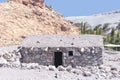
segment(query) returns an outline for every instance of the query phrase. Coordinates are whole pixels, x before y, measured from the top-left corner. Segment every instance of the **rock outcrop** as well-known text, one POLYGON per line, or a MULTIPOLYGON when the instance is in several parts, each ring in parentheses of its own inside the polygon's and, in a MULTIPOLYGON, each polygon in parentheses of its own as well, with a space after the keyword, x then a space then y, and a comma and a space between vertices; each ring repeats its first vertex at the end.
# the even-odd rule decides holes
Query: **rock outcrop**
POLYGON ((42 7, 44 3, 44 0, 8 0, 10 1, 14 1, 14 2, 22 4, 27 5, 39 6, 42 7))
MULTIPOLYGON (((37 34, 79 34, 79 31, 77 27, 72 26, 70 22, 66 20, 58 13, 51 8, 47 6, 41 6, 43 7, 35 6, 31 3, 30 5, 30 2, 26 3, 29 5, 19 4, 20 2, 21 4, 21 0, 13 0, 5 3, 0 3, 0 46, 9 45, 17 44, 21 43, 21 41, 24 37, 24 36, 28 35, 37 34)), ((32 1, 38 1, 37 4, 40 1, 40 4, 43 4, 44 0, 31 0, 32 1)), ((30 1, 28 0, 23 0, 25 1, 30 1)))

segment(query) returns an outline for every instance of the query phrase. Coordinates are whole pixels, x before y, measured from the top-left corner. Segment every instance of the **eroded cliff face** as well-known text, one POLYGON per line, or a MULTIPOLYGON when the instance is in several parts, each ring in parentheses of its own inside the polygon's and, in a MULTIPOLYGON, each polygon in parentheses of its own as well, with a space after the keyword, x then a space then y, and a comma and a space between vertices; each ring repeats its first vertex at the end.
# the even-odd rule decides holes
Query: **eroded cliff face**
MULTIPOLYGON (((27 5, 21 4, 19 0, 12 0, 14 1, 9 1, 5 3, 0 3, 0 46, 9 45, 20 44, 24 37, 24 36, 28 35, 39 34, 79 34, 79 31, 77 27, 72 26, 70 22, 66 20, 58 13, 53 9, 48 6, 43 5, 42 7, 38 6, 34 6, 33 4, 29 4, 27 5)), ((43 2, 39 4, 41 4, 45 1, 39 0, 43 2)), ((32 0, 35 1, 39 1, 37 0, 32 0)))

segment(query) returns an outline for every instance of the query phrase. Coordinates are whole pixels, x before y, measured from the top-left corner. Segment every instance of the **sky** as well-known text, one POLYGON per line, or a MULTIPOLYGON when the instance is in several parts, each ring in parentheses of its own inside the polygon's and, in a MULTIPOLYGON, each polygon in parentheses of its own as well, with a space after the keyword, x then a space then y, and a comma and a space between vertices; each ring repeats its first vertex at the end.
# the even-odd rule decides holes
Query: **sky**
MULTIPOLYGON (((69 16, 84 16, 96 14, 101 13, 107 12, 111 11, 118 10, 120 9, 120 0, 45 0, 45 4, 52 6, 56 11, 60 13, 64 16, 66 17, 69 16)), ((5 0, 0 0, 0 2, 3 2, 7 0, 5 0)))

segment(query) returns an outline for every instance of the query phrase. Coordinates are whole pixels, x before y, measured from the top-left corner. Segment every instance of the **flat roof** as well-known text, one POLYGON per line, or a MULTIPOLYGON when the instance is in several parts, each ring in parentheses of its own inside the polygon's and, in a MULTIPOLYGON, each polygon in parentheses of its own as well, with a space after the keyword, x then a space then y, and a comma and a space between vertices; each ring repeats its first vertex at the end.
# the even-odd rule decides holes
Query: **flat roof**
POLYGON ((99 35, 28 35, 30 36, 26 36, 26 37, 23 41, 21 45, 23 47, 92 47, 103 46, 103 37, 99 35))

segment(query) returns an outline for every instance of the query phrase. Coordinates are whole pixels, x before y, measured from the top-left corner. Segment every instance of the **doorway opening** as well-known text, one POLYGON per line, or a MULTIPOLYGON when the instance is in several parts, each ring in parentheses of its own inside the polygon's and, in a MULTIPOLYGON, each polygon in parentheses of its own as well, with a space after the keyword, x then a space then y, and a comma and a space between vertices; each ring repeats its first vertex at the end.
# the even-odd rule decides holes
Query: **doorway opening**
POLYGON ((61 52, 55 52, 54 55, 54 63, 55 67, 57 67, 61 65, 63 65, 63 63, 62 59, 63 53, 61 52))

